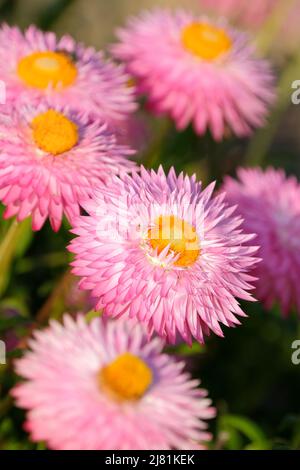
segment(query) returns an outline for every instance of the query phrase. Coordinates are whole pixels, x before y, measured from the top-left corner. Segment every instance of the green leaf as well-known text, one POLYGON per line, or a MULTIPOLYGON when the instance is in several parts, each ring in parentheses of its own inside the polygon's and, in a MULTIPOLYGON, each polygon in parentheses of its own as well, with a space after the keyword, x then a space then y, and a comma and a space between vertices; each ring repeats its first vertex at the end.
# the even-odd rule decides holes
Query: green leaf
POLYGON ((207 350, 206 349, 205 345, 202 345, 197 342, 193 342, 191 346, 188 345, 184 343, 181 344, 173 347, 172 346, 167 348, 167 352, 169 353, 176 354, 184 356, 190 356, 203 353, 207 350))
POLYGON ((229 444, 230 448, 237 449, 241 448, 241 442, 240 440, 237 448, 237 433, 250 441, 251 442, 245 445, 244 449, 257 450, 270 449, 270 444, 267 438, 264 433, 259 426, 249 419, 243 416, 233 415, 222 415, 219 420, 219 424, 220 432, 224 433, 228 433, 230 437, 229 444), (233 447, 230 446, 233 444, 233 447))
POLYGON ((18 223, 15 219, 11 224, 8 230, 6 230, 0 241, 0 295, 4 292, 6 288, 9 281, 11 268, 11 263, 15 256, 21 256, 26 248, 27 248, 31 240, 32 234, 30 223, 31 223, 30 219, 27 219, 20 223, 18 223))

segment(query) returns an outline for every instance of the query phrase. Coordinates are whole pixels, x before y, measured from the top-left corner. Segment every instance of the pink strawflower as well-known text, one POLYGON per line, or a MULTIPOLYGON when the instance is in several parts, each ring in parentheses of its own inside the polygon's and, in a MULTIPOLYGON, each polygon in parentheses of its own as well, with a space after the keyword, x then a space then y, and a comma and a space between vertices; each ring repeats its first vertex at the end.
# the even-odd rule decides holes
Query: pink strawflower
POLYGON ((183 371, 184 364, 175 362, 173 358, 161 352, 164 344, 156 338, 149 342, 142 329, 123 321, 105 323, 97 317, 88 325, 82 316, 74 320, 66 314, 63 326, 54 320, 48 329, 35 333, 34 339, 30 341, 31 350, 22 358, 16 361, 16 372, 27 380, 14 388, 12 393, 19 406, 28 410, 26 427, 34 441, 46 441, 50 448, 61 450, 138 450, 203 449, 203 442, 211 439, 205 420, 214 417, 215 412, 205 390, 197 388, 199 381, 191 380, 189 374, 183 371))
POLYGON ((62 108, 41 102, 38 106, 20 106, 0 115, 0 200, 6 207, 4 218, 16 216, 19 222, 31 215, 33 230, 39 230, 48 217, 54 231, 59 229, 64 213, 70 221, 80 213, 80 202, 91 195, 94 186, 102 182, 107 182, 113 174, 129 171, 136 166, 127 159, 132 152, 126 147, 117 145, 115 138, 99 120, 92 120, 85 114, 71 111, 67 108, 62 108))
POLYGON ((118 30, 119 43, 112 47, 113 55, 125 62, 128 72, 135 78, 138 91, 148 97, 149 105, 154 112, 171 116, 180 131, 193 122, 196 133, 202 135, 209 129, 216 140, 221 140, 229 131, 241 137, 250 135, 252 129, 263 125, 270 105, 274 100, 273 77, 268 63, 255 57, 253 47, 248 44, 247 37, 242 33, 230 28, 223 22, 212 23, 207 17, 198 17, 182 11, 173 13, 163 10, 156 10, 152 12, 146 12, 138 18, 131 19, 127 28, 118 30))
POLYGON ((272 21, 272 17, 279 17, 280 21, 279 30, 277 35, 273 42, 274 48, 274 52, 278 53, 278 51, 287 53, 293 51, 298 45, 300 36, 299 34, 300 4, 299 0, 292 2, 281 0, 200 0, 200 6, 205 9, 208 13, 219 16, 222 15, 227 19, 241 27, 254 31, 263 28, 268 21, 272 21))
POLYGON ((86 48, 82 44, 78 44, 69 36, 64 36, 58 40, 53 32, 45 33, 32 26, 26 30, 24 34, 16 27, 5 25, 0 30, 0 79, 5 82, 8 103, 14 102, 18 105, 21 100, 31 104, 45 97, 50 97, 52 101, 61 106, 67 105, 76 110, 80 110, 85 113, 89 112, 110 123, 118 122, 126 118, 136 107, 133 98, 134 90, 126 85, 129 78, 125 73, 122 66, 117 66, 106 60, 101 52, 95 51, 92 47, 86 48))
POLYGON ((226 192, 229 203, 238 205, 238 211, 244 220, 243 227, 247 233, 257 233, 255 241, 260 246, 259 255, 263 261, 257 265, 253 273, 258 279, 256 286, 256 297, 263 301, 268 309, 278 302, 285 315, 294 307, 300 312, 300 296, 299 287, 300 265, 300 185, 295 177, 287 177, 283 170, 277 170, 270 168, 266 170, 257 169, 238 169, 238 180, 226 177, 223 188, 226 192))
POLYGON ((181 174, 177 177, 173 168, 166 177, 162 168, 156 173, 142 168, 141 175, 134 173, 132 177, 116 178, 110 183, 109 188, 96 192, 93 199, 83 205, 88 215, 75 219, 73 232, 78 236, 71 242, 70 249, 75 255, 73 273, 82 277, 81 287, 91 291, 92 296, 98 299, 97 309, 105 308, 105 315, 117 317, 123 315, 135 318, 148 326, 150 334, 153 330, 174 344, 177 332, 190 344, 193 336, 200 342, 204 342, 204 337, 210 330, 223 337, 220 323, 230 327, 240 323, 235 315, 244 315, 235 297, 252 300, 252 296, 248 292, 252 278, 246 273, 256 261, 253 255, 257 248, 243 245, 253 237, 243 233, 240 228, 241 219, 232 215, 234 208, 223 204, 224 194, 211 199, 214 183, 203 191, 195 176, 190 178, 181 174))
POLYGON ((208 9, 212 14, 222 15, 244 27, 248 27, 252 29, 258 28, 263 24, 278 5, 281 0, 205 0, 199 0, 200 6, 208 9))

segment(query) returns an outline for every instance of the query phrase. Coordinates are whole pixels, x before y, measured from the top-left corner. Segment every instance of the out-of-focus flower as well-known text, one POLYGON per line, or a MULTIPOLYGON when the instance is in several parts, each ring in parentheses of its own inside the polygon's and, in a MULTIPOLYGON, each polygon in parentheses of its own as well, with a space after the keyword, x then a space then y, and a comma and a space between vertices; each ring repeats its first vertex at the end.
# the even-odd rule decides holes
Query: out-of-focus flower
POLYGON ((296 0, 293 2, 289 0, 290 6, 286 4, 287 0, 200 0, 200 5, 210 13, 218 16, 222 15, 227 19, 239 26, 246 28, 252 31, 263 27, 266 22, 274 15, 280 15, 281 25, 278 36, 274 42, 277 51, 290 51, 296 48, 300 37, 299 31, 300 9, 300 2, 296 0), (278 11, 281 7, 282 11, 278 11))
POLYGON ((162 352, 163 343, 156 338, 148 343, 147 337, 139 326, 122 321, 105 323, 97 317, 88 325, 82 316, 75 320, 66 315, 63 326, 53 320, 47 330, 35 333, 35 338, 30 341, 31 351, 16 362, 16 372, 28 381, 18 385, 12 392, 19 406, 28 410, 26 427, 34 441, 46 441, 50 448, 62 450, 94 450, 111 449, 115 450, 156 449, 203 449, 203 442, 210 440, 210 434, 206 431, 207 425, 204 420, 212 418, 215 414, 206 391, 198 388, 199 383, 183 371, 184 363, 178 363, 162 352))
POLYGON ((135 108, 133 89, 127 86, 128 78, 124 72, 122 66, 116 66, 112 62, 106 61, 102 53, 96 52, 92 47, 86 48, 76 42, 69 36, 65 36, 58 40, 53 32, 44 33, 32 26, 23 34, 17 27, 11 27, 4 25, 0 30, 0 79, 5 82, 6 88, 7 101, 19 104, 20 100, 32 104, 45 96, 49 97, 59 105, 63 106, 67 105, 74 109, 92 114, 109 123, 114 123, 126 118, 135 108))
POLYGON ((244 27, 248 27, 252 29, 260 27, 272 12, 274 8, 281 0, 204 0, 199 0, 202 7, 208 8, 211 13, 223 16, 235 22, 244 27))
POLYGON ((4 216, 8 218, 16 215, 19 222, 31 215, 33 230, 40 230, 48 216, 53 230, 59 230, 64 213, 70 221, 80 213, 80 201, 90 196, 95 185, 106 181, 114 174, 129 171, 136 166, 127 157, 133 152, 126 147, 117 145, 115 138, 99 120, 91 120, 85 113, 79 113, 47 103, 41 103, 37 106, 24 106, 10 109, 10 113, 0 114, 0 199, 6 207, 4 216))
POLYGON ((286 20, 284 21, 278 37, 276 41, 273 41, 278 43, 278 47, 280 52, 292 53, 296 51, 299 47, 300 35, 299 27, 300 21, 300 2, 297 1, 289 13, 286 20))
POLYGON ((216 140, 221 140, 228 130, 239 136, 248 136, 252 129, 263 125, 269 106, 274 101, 273 77, 268 63, 255 57, 253 49, 249 44, 245 35, 228 27, 224 22, 211 22, 207 17, 197 17, 182 11, 171 13, 167 11, 156 10, 152 12, 146 12, 140 17, 131 19, 127 28, 118 30, 119 43, 112 47, 113 55, 125 62, 128 72, 135 78, 138 91, 148 97, 150 108, 157 113, 170 115, 175 122, 178 129, 182 129, 192 122, 197 133, 201 135, 209 129, 216 140))
POLYGON ((259 255, 263 261, 258 264, 253 273, 259 279, 256 283, 256 297, 263 301, 268 309, 277 301, 286 315, 294 306, 300 312, 300 296, 299 287, 300 265, 300 186, 295 177, 287 177, 283 170, 276 170, 271 168, 264 170, 258 169, 238 169, 238 180, 226 177, 223 188, 226 192, 229 203, 238 205, 238 211, 244 220, 243 227, 247 233, 257 233, 256 243, 260 246, 259 255))
POLYGON ((234 209, 223 204, 223 195, 211 199, 214 183, 203 191, 194 176, 190 178, 181 174, 177 177, 173 168, 166 177, 162 168, 157 172, 149 172, 142 167, 141 175, 135 174, 131 177, 115 178, 106 190, 96 192, 93 199, 83 205, 88 215, 76 219, 73 232, 78 236, 71 242, 70 249, 75 255, 73 274, 81 276, 81 287, 91 291, 93 297, 98 298, 97 308, 105 308, 105 315, 118 317, 123 315, 135 318, 147 325, 150 332, 154 330, 171 342, 175 343, 177 331, 190 344, 193 336, 200 342, 204 342, 204 335, 212 331, 219 335, 223 335, 219 322, 229 327, 240 323, 235 315, 244 315, 235 297, 252 300, 252 296, 248 292, 251 288, 249 282, 253 279, 246 273, 256 261, 253 255, 257 248, 243 245, 253 237, 243 233, 240 228, 242 218, 232 216, 234 209))

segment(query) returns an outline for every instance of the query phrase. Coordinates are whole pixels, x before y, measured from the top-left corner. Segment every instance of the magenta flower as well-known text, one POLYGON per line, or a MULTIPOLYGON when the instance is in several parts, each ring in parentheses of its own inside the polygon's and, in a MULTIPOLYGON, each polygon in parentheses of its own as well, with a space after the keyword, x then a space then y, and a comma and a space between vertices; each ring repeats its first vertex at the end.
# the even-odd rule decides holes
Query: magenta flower
POLYGON ((248 292, 251 288, 250 282, 254 279, 246 273, 257 262, 253 254, 257 247, 244 246, 253 237, 243 233, 240 228, 242 219, 231 215, 235 209, 223 203, 224 194, 211 199, 214 183, 204 190, 194 177, 190 178, 181 174, 177 177, 173 168, 166 177, 162 168, 157 172, 149 172, 142 167, 140 175, 136 174, 112 181, 107 189, 95 192, 94 199, 83 205, 88 215, 76 219, 73 232, 78 236, 71 243, 70 249, 75 255, 73 272, 82 278, 80 287, 91 291, 92 296, 98 299, 97 309, 105 308, 105 315, 117 317, 124 315, 135 318, 146 325, 151 334, 153 330, 174 344, 177 332, 190 344, 193 336, 200 342, 204 342, 204 337, 210 330, 223 337, 220 323, 230 327, 240 323, 235 315, 244 315, 235 297, 252 300, 252 296, 248 292))
POLYGON ((173 119, 180 130, 193 123, 196 132, 201 135, 209 129, 216 140, 221 140, 228 131, 240 136, 248 136, 252 129, 263 125, 270 105, 274 98, 273 77, 268 63, 255 57, 252 46, 249 45, 245 35, 230 28, 222 22, 213 23, 205 17, 196 17, 189 13, 178 11, 174 14, 164 10, 156 10, 152 12, 146 12, 140 17, 131 19, 127 28, 117 31, 120 42, 111 49, 115 57, 124 61, 130 74, 135 78, 139 93, 147 95, 151 109, 160 114, 167 114, 173 119))
POLYGON ((31 216, 33 229, 40 230, 48 216, 52 227, 55 231, 59 229, 64 213, 70 221, 80 213, 80 202, 91 195, 94 186, 102 182, 107 182, 113 174, 126 172, 135 167, 134 163, 129 161, 127 157, 132 153, 127 147, 117 145, 115 138, 100 121, 88 118, 86 114, 73 112, 66 108, 54 107, 49 104, 41 103, 37 106, 22 106, 10 109, 9 113, 0 115, 0 200, 6 207, 5 218, 16 216, 19 221, 31 216))
POLYGON ((256 297, 263 301, 268 309, 278 302, 285 315, 294 307, 300 312, 300 297, 299 286, 300 264, 299 252, 300 246, 300 186, 295 177, 287 177, 283 170, 277 170, 270 168, 265 170, 258 169, 239 169, 237 181, 227 176, 223 188, 226 192, 229 203, 238 205, 238 211, 244 220, 243 227, 247 233, 256 233, 258 238, 254 239, 260 247, 259 254, 263 261, 256 266, 253 274, 259 278, 256 285, 256 297))
POLYGON ((197 388, 199 381, 191 380, 189 374, 183 372, 184 363, 178 363, 162 352, 163 343, 157 338, 149 342, 140 327, 122 321, 105 323, 98 318, 87 324, 82 316, 75 321, 66 314, 63 326, 54 320, 46 331, 35 332, 35 338, 30 341, 31 350, 22 358, 16 361, 16 372, 27 380, 12 390, 18 406, 28 410, 26 427, 34 441, 46 441, 50 448, 61 450, 131 450, 198 449, 203 448, 203 443, 211 438, 204 420, 214 417, 215 412, 205 390, 197 388))
POLYGON ((121 66, 116 66, 112 62, 106 61, 102 53, 97 52, 91 47, 87 48, 75 42, 70 36, 65 36, 58 40, 53 32, 44 33, 32 26, 23 34, 17 27, 11 27, 4 25, 0 30, 0 77, 5 83, 8 103, 12 102, 19 104, 20 100, 32 104, 47 96, 59 106, 69 106, 73 109, 92 114, 109 123, 114 123, 126 118, 135 108, 132 88, 127 86, 128 79, 121 66))

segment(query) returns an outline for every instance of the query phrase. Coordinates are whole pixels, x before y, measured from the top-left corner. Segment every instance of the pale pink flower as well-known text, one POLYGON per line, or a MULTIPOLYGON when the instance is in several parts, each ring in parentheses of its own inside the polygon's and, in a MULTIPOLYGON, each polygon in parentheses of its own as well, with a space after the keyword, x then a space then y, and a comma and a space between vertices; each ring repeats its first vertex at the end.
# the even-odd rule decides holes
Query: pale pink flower
POLYGON ((120 42, 111 48, 115 57, 125 62, 128 71, 135 79, 138 92, 147 96, 150 109, 159 114, 169 115, 175 122, 179 131, 192 123, 197 133, 202 135, 209 129, 216 140, 221 140, 229 131, 241 137, 251 134, 252 129, 263 125, 270 105, 274 99, 273 76, 268 63, 261 59, 256 58, 253 48, 245 35, 229 27, 223 22, 214 22, 203 16, 199 17, 183 11, 172 13, 166 10, 156 10, 152 12, 145 12, 139 17, 131 19, 127 27, 117 31, 120 42))
POLYGON ((26 106, 12 107, 9 112, 0 114, 0 200, 6 207, 4 218, 16 216, 19 222, 31 215, 33 230, 39 230, 48 217, 54 231, 59 229, 64 213, 70 221, 80 213, 80 203, 92 194, 93 186, 108 181, 113 174, 130 171, 136 165, 127 159, 132 152, 127 147, 118 145, 115 138, 101 121, 92 119, 83 113, 79 113, 47 103, 41 103, 37 106, 26 106))
POLYGON ((136 107, 134 100, 134 89, 126 84, 130 78, 125 74, 122 66, 117 66, 110 61, 106 60, 103 53, 95 51, 92 47, 85 47, 81 44, 77 44, 71 36, 65 36, 58 40, 53 32, 45 33, 32 26, 26 30, 24 34, 16 27, 5 25, 0 30, 0 77, 6 87, 7 102, 19 104, 20 100, 32 104, 45 97, 49 98, 59 106, 69 106, 73 109, 92 114, 107 122, 114 124, 125 119, 136 107))
POLYGON ((12 393, 18 406, 28 410, 26 428, 34 441, 45 441, 50 448, 61 450, 137 450, 200 449, 204 447, 203 443, 211 439, 205 420, 214 417, 215 411, 205 390, 197 388, 199 382, 190 378, 189 374, 183 371, 184 364, 163 353, 163 344, 157 337, 148 343, 147 337, 138 325, 133 326, 129 321, 105 322, 97 317, 88 325, 82 316, 74 320, 66 314, 63 326, 54 320, 48 329, 35 333, 34 339, 29 342, 31 350, 22 358, 16 361, 16 372, 27 380, 14 388, 12 393))
POLYGON ((295 308, 300 312, 300 294, 299 287, 300 265, 300 185, 294 176, 287 177, 283 170, 277 170, 270 168, 266 170, 258 169, 246 169, 240 168, 238 172, 238 180, 226 176, 223 188, 225 190, 229 204, 237 204, 239 214, 244 218, 243 227, 246 233, 257 233, 256 243, 260 246, 258 255, 263 259, 256 267, 252 274, 258 278, 256 284, 256 296, 265 303, 269 310, 275 303, 279 304, 284 314, 288 314, 291 309, 295 308))
POLYGON ((105 315, 117 317, 124 315, 134 318, 148 326, 150 333, 154 330, 169 341, 175 343, 177 331, 189 344, 194 336, 200 342, 204 342, 204 338, 211 330, 222 337, 221 324, 231 327, 238 324, 237 315, 244 315, 236 298, 252 300, 250 293, 252 278, 247 273, 256 261, 254 255, 256 247, 244 246, 253 236, 242 233, 240 226, 242 219, 232 215, 235 209, 223 203, 224 195, 212 198, 214 183, 203 190, 195 177, 190 178, 181 174, 177 177, 173 168, 166 177, 162 167, 158 172, 145 170, 142 166, 140 175, 135 173, 131 177, 115 178, 106 189, 96 192, 92 200, 83 205, 88 215, 75 219, 73 232, 78 236, 70 244, 70 249, 75 255, 73 272, 82 278, 80 285, 98 299, 97 309, 104 308, 105 315))
POLYGON ((200 6, 207 8, 210 13, 220 16, 220 14, 244 27, 248 27, 252 29, 260 27, 278 5, 281 0, 205 0, 199 0, 200 6))

